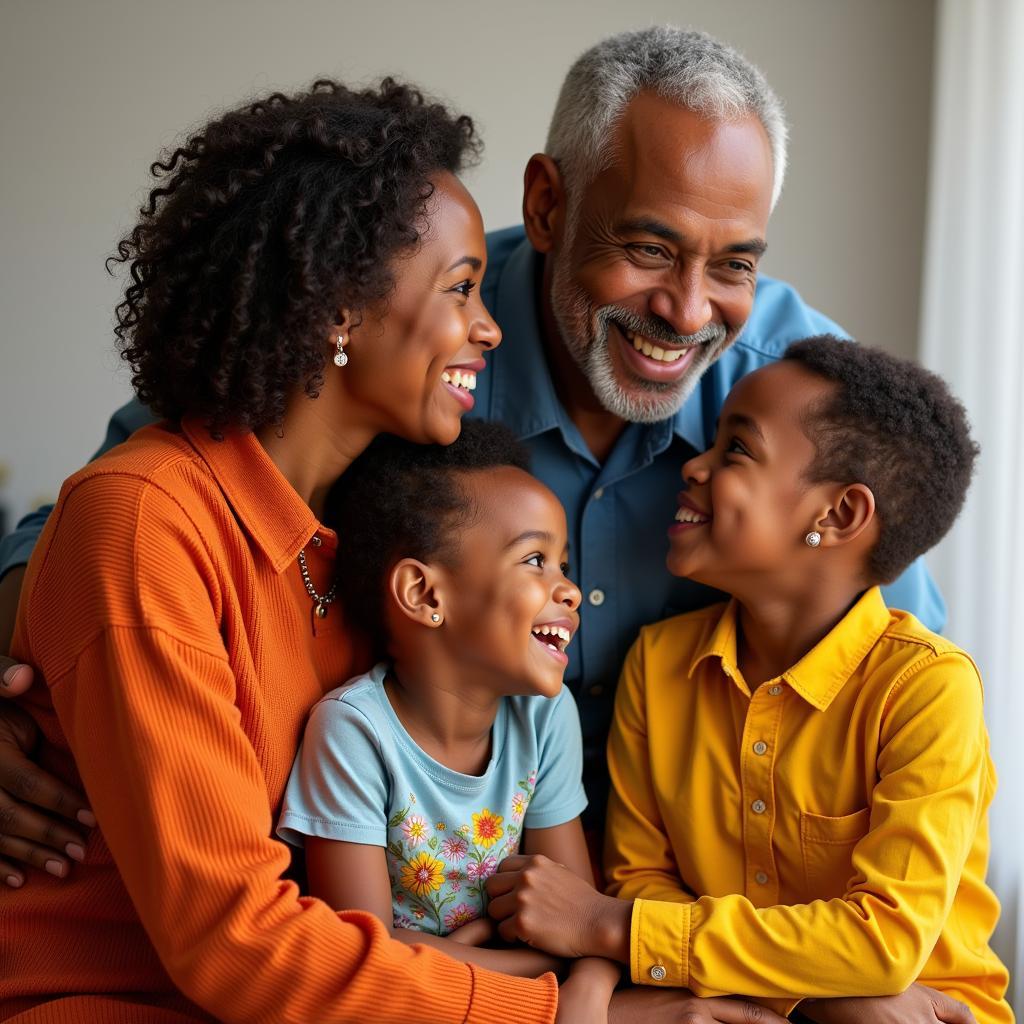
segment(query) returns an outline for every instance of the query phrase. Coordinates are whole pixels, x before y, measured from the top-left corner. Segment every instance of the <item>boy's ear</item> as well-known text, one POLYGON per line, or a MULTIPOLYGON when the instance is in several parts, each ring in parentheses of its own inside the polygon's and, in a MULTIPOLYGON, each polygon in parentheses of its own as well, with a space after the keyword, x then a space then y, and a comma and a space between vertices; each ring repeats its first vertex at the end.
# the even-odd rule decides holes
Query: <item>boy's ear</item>
POLYGON ((840 546, 850 543, 862 535, 875 521, 875 501, 873 493, 869 487, 859 482, 844 487, 836 495, 832 505, 819 520, 815 528, 821 535, 821 546, 840 546))
POLYGON ((396 563, 389 574, 388 585, 391 599, 396 609, 409 620, 434 629, 443 622, 444 613, 439 574, 435 568, 412 558, 405 558, 396 563))
POLYGON ((565 193, 560 168, 550 156, 541 153, 531 156, 524 173, 524 187, 522 213, 526 233, 533 248, 540 253, 551 252, 560 239, 565 215, 565 193))

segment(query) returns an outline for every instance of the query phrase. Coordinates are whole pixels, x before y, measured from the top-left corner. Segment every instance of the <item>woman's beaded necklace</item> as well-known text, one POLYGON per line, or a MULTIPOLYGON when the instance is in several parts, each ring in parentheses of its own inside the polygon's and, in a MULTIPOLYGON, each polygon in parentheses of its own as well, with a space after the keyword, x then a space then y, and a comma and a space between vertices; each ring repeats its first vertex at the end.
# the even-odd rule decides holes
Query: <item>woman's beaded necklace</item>
POLYGON ((310 577, 303 548, 299 551, 298 562, 303 582, 306 590, 313 602, 316 616, 321 619, 327 616, 329 606, 336 598, 336 583, 332 583, 326 594, 320 595, 315 588, 310 577))

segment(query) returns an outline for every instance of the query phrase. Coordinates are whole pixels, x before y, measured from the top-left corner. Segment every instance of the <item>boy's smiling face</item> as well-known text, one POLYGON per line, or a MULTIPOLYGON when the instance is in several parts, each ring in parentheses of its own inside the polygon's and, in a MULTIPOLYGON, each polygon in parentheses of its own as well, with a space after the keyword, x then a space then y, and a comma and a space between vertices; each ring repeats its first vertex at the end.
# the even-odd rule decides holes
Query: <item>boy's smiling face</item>
POLYGON ((835 483, 810 483, 806 474, 816 456, 815 446, 802 429, 806 412, 830 397, 834 385, 792 361, 781 361, 746 376, 733 388, 721 410, 714 447, 683 465, 684 490, 679 495, 679 507, 669 533, 668 570, 724 590, 739 597, 782 595, 791 580, 794 587, 806 587, 809 565, 822 555, 803 540, 832 505, 835 483))
POLYGON ((439 568, 444 604, 443 633, 467 679, 484 679, 495 693, 555 696, 560 692, 568 658, 564 650, 579 624, 580 590, 566 577, 568 544, 565 512, 553 492, 527 473, 512 466, 460 474, 459 484, 476 511, 470 523, 459 532, 455 566, 439 568))

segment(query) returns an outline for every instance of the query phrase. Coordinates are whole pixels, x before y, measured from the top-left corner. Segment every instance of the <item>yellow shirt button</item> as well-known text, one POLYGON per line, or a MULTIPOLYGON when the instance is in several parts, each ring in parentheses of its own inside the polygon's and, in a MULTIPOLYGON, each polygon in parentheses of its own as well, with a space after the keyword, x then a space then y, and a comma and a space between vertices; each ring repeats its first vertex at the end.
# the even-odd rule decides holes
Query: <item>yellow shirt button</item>
POLYGON ((762 871, 758 871, 755 875, 755 881, 760 885, 764 885, 768 883, 769 877, 766 873, 762 871))
POLYGON ((753 744, 753 752, 759 756, 764 755, 767 751, 767 744, 763 741, 758 741, 753 744))
POLYGON ((668 973, 662 965, 655 965, 650 968, 650 975, 653 980, 658 981, 663 981, 668 973))
POLYGON ((757 799, 752 802, 751 807, 755 814, 760 814, 764 813, 767 807, 766 803, 762 799, 757 799))
POLYGON ((782 691, 781 685, 775 684, 768 688, 768 694, 772 696, 778 696, 782 691))

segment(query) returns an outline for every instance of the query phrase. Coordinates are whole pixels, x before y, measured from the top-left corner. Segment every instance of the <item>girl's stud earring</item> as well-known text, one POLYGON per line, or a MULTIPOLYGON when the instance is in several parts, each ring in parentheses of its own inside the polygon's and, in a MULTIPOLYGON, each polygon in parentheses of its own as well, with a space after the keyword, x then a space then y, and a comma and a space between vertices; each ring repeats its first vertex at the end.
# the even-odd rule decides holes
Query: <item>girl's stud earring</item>
POLYGON ((441 616, 439 613, 435 612, 431 614, 431 621, 438 624, 441 620, 441 616))
POLYGON ((821 541, 821 536, 819 532, 815 531, 810 531, 805 537, 805 543, 810 547, 815 548, 819 546, 821 541))
POLYGON ((341 333, 337 335, 337 351, 333 358, 334 364, 340 368, 345 366, 349 360, 348 354, 343 351, 344 337, 341 333))

